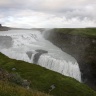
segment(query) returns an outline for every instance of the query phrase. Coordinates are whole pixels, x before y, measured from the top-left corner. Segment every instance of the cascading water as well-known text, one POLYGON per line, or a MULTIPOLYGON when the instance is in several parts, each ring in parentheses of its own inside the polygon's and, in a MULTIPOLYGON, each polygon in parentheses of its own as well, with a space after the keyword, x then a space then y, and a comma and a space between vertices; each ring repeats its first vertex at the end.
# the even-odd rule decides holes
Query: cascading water
MULTIPOLYGON (((0 51, 4 54, 11 58, 17 59, 18 60, 22 60, 32 63, 37 64, 44 67, 49 69, 60 73, 67 76, 74 78, 79 81, 81 81, 81 75, 77 61, 71 56, 64 52, 60 49, 47 40, 44 39, 41 33, 41 32, 34 30, 36 31, 32 30, 11 30, 4 32, 0 32, 0 38, 5 36, 9 38, 9 37, 13 39, 9 42, 10 43, 10 47, 8 46, 9 47, 4 46, 4 48, 0 47, 0 51)), ((4 45, 5 44, 7 43, 3 43, 1 44, 0 42, 0 46, 4 45)), ((4 38, 0 41, 1 42, 4 38)), ((8 40, 6 41, 8 42, 8 40)))

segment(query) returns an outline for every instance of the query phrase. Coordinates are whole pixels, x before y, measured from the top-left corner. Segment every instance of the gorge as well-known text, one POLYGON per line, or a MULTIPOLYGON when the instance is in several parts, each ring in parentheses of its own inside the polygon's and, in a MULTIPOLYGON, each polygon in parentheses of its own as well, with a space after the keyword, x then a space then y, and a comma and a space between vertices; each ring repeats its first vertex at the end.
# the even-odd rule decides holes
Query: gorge
POLYGON ((34 30, 8 30, 10 31, 0 32, 0 52, 11 58, 19 60, 21 60, 32 63, 39 65, 46 68, 60 73, 66 76, 72 77, 81 82, 81 75, 79 67, 77 62, 75 58, 68 54, 64 52, 59 48, 54 45, 49 41, 44 38, 42 32, 34 30))
POLYGON ((82 82, 86 84, 95 90, 96 90, 96 28, 56 28, 58 29, 53 29, 46 32, 48 34, 46 35, 45 36, 46 40, 47 39, 60 48, 61 48, 62 51, 66 52, 75 58, 79 64, 80 69, 81 73, 82 82))

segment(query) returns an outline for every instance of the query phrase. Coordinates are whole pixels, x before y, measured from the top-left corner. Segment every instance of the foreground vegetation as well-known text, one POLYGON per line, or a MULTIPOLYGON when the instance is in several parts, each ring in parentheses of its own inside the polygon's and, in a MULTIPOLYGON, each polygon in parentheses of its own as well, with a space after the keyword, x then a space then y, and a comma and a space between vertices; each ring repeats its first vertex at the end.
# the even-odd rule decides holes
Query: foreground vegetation
POLYGON ((46 93, 39 92, 35 90, 28 90, 22 87, 18 86, 15 84, 3 81, 0 81, 0 96, 50 96, 45 94, 46 93))
MULTIPOLYGON (((85 85, 80 83, 74 79, 67 77, 55 72, 48 70, 37 65, 28 63, 23 61, 19 61, 12 59, 9 58, 0 53, 0 66, 2 69, 6 69, 10 74, 19 74, 20 77, 22 77, 22 79, 26 79, 31 82, 30 87, 32 90, 36 90, 46 93, 44 92, 49 93, 55 96, 96 96, 96 92, 91 89, 85 85), (56 88, 51 91, 49 90, 51 89, 50 86, 52 85, 56 86, 54 87, 56 88), (12 70, 14 68, 17 70, 12 70)), ((47 96, 45 95, 30 95, 28 89, 27 88, 27 92, 24 88, 19 87, 12 85, 5 83, 4 88, 0 88, 0 96, 47 96), (6 94, 10 93, 9 94, 9 95, 6 94), (12 92, 10 91, 13 90, 12 92), (2 94, 4 95, 1 95, 2 94), (16 95, 13 95, 14 94, 16 95)), ((3 87, 4 82, 0 81, 0 86, 3 87)), ((21 86, 23 86, 16 82, 15 80, 15 82, 13 82, 14 83, 19 85, 21 86)), ((12 83, 12 82, 13 81, 7 81, 10 82, 12 83)), ((44 93, 39 93, 42 94, 44 93)))

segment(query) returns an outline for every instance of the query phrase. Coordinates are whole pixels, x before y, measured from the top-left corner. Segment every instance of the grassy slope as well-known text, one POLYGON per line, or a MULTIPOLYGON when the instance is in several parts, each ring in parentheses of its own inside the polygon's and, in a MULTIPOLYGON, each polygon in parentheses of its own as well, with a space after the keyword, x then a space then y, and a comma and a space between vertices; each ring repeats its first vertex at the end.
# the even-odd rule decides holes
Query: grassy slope
POLYGON ((58 73, 48 70, 37 65, 28 63, 27 62, 19 61, 11 59, 10 59, 2 54, 0 52, 0 67, 1 67, 7 70, 7 71, 12 72, 11 68, 12 69, 14 66, 17 70, 15 71, 21 75, 21 77, 22 77, 31 81, 31 85, 30 87, 35 90, 38 89, 36 90, 42 91, 48 93, 48 91, 51 85, 53 84, 57 87, 49 94, 52 94, 56 96, 96 96, 96 92, 95 92, 85 85, 80 83, 77 81, 71 78, 63 76, 58 73))
POLYGON ((94 36, 96 36, 96 28, 56 28, 58 29, 54 29, 54 33, 55 31, 58 32, 64 32, 62 33, 77 35, 75 34, 81 35, 94 36))
POLYGON ((0 81, 0 96, 50 96, 43 93, 36 91, 32 90, 28 90, 22 87, 16 85, 8 82, 0 81))

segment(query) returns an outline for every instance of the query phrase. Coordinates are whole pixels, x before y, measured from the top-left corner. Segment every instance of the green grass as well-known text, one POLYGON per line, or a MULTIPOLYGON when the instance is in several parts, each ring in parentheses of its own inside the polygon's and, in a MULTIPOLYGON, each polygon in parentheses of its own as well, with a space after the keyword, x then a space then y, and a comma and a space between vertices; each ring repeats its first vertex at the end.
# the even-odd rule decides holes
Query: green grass
POLYGON ((0 96, 50 96, 46 94, 35 90, 28 90, 22 87, 18 86, 15 84, 10 83, 8 82, 0 81, 0 96))
POLYGON ((96 36, 96 28, 56 28, 52 30, 55 32, 61 32, 66 34, 77 35, 83 35, 92 36, 96 36))
MULTIPOLYGON (((50 93, 51 94, 55 96, 96 96, 96 92, 91 89, 87 86, 81 83, 80 83, 74 79, 67 77, 55 72, 49 70, 34 64, 31 64, 23 61, 19 61, 12 59, 9 58, 0 53, 0 67, 1 67, 7 70, 9 73, 17 73, 23 78, 31 81, 31 83, 30 87, 35 90, 37 90, 43 92, 49 93, 50 85, 51 86, 53 84, 57 87, 52 91, 50 93), (12 69, 13 67, 17 69, 15 72, 12 71, 12 69)), ((19 95, 17 96, 21 96, 23 95, 19 95)), ((14 96, 16 95, 11 95, 14 96)), ((9 94, 8 96, 10 96, 9 94)))

